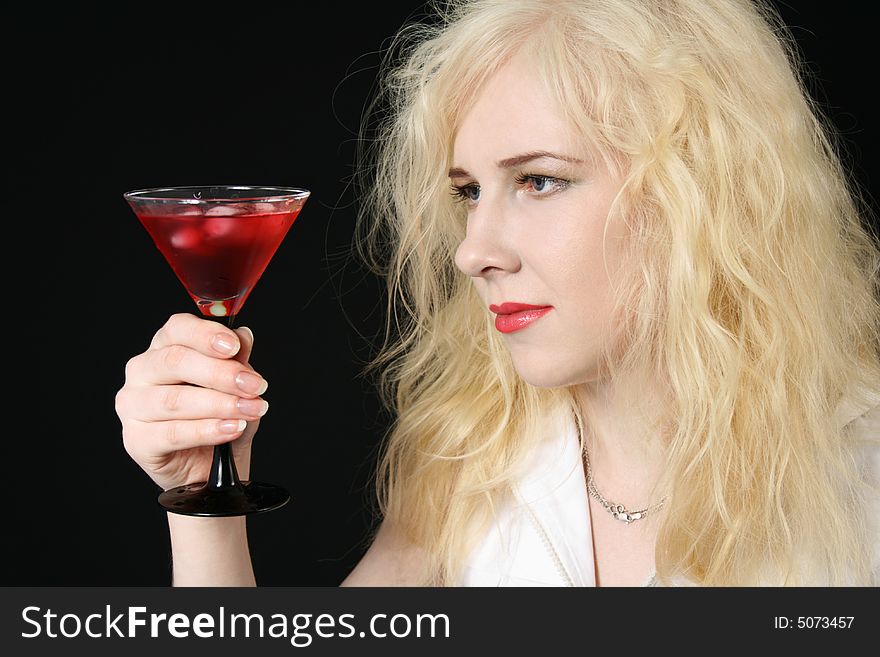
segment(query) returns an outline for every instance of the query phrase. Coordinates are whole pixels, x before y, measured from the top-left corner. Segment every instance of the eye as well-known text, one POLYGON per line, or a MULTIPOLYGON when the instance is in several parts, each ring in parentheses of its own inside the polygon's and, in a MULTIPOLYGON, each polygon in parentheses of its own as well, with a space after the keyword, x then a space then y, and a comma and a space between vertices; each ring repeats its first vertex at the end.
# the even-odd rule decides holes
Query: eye
POLYGON ((566 188, 570 184, 569 180, 548 176, 527 174, 523 174, 516 177, 517 184, 522 187, 528 192, 540 196, 546 196, 566 188))
POLYGON ((474 203, 478 202, 480 197, 480 186, 475 183, 471 183, 459 186, 455 185, 451 185, 451 193, 456 200, 465 202, 474 203))

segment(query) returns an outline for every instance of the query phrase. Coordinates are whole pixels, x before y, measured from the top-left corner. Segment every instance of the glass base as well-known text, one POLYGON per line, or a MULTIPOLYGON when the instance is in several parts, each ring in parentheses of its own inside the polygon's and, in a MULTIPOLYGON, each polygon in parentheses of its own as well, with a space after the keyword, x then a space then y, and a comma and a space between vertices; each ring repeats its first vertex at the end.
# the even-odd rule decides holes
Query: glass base
POLYGON ((222 517, 255 514, 275 510, 285 505, 290 499, 289 493, 283 488, 275 485, 258 482, 242 481, 240 485, 218 488, 207 487, 207 482, 195 483, 169 489, 158 496, 158 503, 167 511, 183 515, 207 517, 222 517))

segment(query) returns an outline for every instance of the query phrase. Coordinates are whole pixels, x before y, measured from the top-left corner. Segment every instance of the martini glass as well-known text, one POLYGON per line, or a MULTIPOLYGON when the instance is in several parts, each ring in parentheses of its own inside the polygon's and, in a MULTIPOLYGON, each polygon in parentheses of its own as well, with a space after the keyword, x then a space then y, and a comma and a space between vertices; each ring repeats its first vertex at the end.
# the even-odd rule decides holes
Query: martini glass
MULTIPOLYGON (((225 323, 232 329, 235 318, 310 195, 308 190, 295 188, 236 186, 190 186, 138 190, 125 193, 124 197, 174 271, 204 317, 225 323)), ((230 442, 215 446, 209 480, 168 489, 159 495, 158 502, 167 511, 184 515, 213 517, 246 515, 278 509, 289 501, 290 495, 284 488, 266 483, 240 480, 231 453, 230 442)))

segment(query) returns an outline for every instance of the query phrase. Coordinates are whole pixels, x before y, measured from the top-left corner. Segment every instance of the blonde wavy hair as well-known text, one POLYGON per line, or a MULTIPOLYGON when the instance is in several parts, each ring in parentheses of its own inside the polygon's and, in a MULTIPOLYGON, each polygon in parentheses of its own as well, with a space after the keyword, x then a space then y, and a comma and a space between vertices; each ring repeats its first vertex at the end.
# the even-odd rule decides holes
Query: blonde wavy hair
POLYGON ((450 198, 448 174, 456 125, 488 77, 516 53, 526 53, 564 117, 607 164, 623 172, 625 183, 608 217, 624 217, 630 229, 629 266, 614 283, 617 308, 623 318, 616 348, 603 354, 605 377, 622 382, 652 371, 668 389, 666 417, 672 420, 667 468, 656 488, 672 491, 660 525, 655 560, 661 584, 681 574, 701 585, 872 585, 867 486, 834 412, 845 399, 866 407, 880 386, 880 250, 857 189, 841 165, 838 139, 805 86, 806 73, 790 34, 769 4, 744 0, 478 0, 437 4, 433 16, 403 27, 388 50, 376 104, 369 111, 380 127, 361 153, 366 199, 358 222, 357 251, 387 281, 388 322, 383 344, 367 371, 379 373, 379 392, 395 418, 378 460, 376 491, 379 511, 427 554, 421 580, 424 585, 456 585, 465 556, 474 548, 541 435, 542 419, 565 410, 588 432, 591 419, 580 414, 573 388, 537 388, 522 381, 470 280, 454 267, 454 252, 464 237, 463 209, 450 198))

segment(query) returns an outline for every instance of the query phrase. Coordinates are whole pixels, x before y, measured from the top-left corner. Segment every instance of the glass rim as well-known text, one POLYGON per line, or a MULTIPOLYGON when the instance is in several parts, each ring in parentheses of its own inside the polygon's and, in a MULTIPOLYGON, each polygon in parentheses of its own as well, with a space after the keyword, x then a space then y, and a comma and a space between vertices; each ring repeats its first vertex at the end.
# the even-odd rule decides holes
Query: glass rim
POLYGON ((264 202, 268 203, 304 199, 308 198, 311 192, 305 188, 270 186, 242 185, 192 185, 188 186, 177 186, 161 187, 133 190, 123 193, 125 200, 175 202, 189 204, 214 203, 238 203, 250 201, 264 202), (162 195, 163 192, 185 192, 199 190, 256 190, 258 195, 233 198, 229 197, 216 197, 202 198, 195 196, 189 198, 176 196, 162 195))

